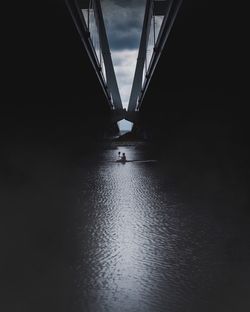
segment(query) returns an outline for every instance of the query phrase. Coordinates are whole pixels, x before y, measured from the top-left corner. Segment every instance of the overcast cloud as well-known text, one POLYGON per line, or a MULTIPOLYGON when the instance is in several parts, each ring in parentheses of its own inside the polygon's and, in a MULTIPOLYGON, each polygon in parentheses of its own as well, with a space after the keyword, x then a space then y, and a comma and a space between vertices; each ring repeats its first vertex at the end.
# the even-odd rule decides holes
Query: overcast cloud
MULTIPOLYGON (((124 108, 127 108, 131 91, 138 54, 138 50, 140 43, 143 21, 145 10, 146 0, 101 0, 104 19, 112 58, 122 101, 124 108)), ((153 32, 150 32, 149 40, 147 50, 147 59, 149 62, 153 49, 153 32)), ((97 32, 94 28, 92 35, 92 39, 97 50, 97 54, 99 54, 98 50, 99 48, 95 44, 98 40, 93 39, 97 32)), ((156 29, 160 29, 161 19, 156 19, 156 29)), ((85 18, 87 13, 83 11, 85 18)))
MULTIPOLYGON (((138 53, 142 29, 146 0, 102 0, 103 14, 113 62, 122 101, 124 108, 127 108, 131 91, 138 53)), ((148 62, 150 60, 153 50, 154 43, 153 42, 153 32, 150 33, 147 51, 148 62)), ((155 19, 156 33, 158 33, 162 20, 161 16, 155 19)))
POLYGON ((116 0, 103 0, 102 3, 105 22, 111 50, 136 49, 138 49, 139 45, 142 27, 144 12, 145 4, 145 0, 132 1, 116 0))
POLYGON ((120 92, 124 108, 127 108, 132 85, 140 41, 146 0, 128 1, 130 0, 103 0, 102 2, 103 12, 106 28, 108 38, 115 71, 120 92))

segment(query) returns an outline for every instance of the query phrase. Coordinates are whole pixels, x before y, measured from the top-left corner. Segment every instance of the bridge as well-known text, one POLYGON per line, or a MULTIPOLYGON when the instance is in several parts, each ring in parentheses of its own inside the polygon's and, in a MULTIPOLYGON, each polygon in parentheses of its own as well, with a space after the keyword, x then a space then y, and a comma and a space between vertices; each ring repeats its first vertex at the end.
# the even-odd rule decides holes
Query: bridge
POLYGON ((100 0, 66 0, 67 6, 73 19, 74 23, 89 57, 104 93, 107 101, 112 112, 112 118, 113 122, 125 119, 131 122, 135 122, 144 97, 156 67, 169 35, 182 2, 182 0, 147 0, 145 6, 145 10, 137 61, 129 103, 127 111, 123 106, 118 86, 111 55, 110 47, 104 20, 102 6, 100 0), (157 16, 163 17, 160 29, 156 35, 155 20, 157 16), (148 59, 147 53, 150 35, 153 39, 153 45, 150 59, 148 59))
POLYGON ((22 124, 31 123, 29 128, 38 127, 38 131, 50 133, 53 128, 57 134, 60 128, 63 133, 82 133, 87 136, 102 135, 106 130, 117 131, 116 122, 124 118, 134 122, 135 128, 144 128, 156 138, 164 134, 175 137, 192 132, 200 135, 205 134, 213 138, 223 137, 229 128, 234 133, 247 133, 249 96, 248 87, 249 63, 248 28, 247 8, 242 4, 237 6, 231 1, 222 0, 214 4, 211 0, 165 1, 145 1, 143 24, 136 68, 127 110, 122 102, 117 83, 104 21, 105 16, 99 1, 44 0, 36 10, 31 3, 22 4, 22 15, 18 9, 6 11, 9 20, 7 42, 4 46, 8 48, 8 60, 4 82, 10 82, 9 88, 3 88, 7 93, 8 112, 17 111, 15 119, 12 114, 7 118, 2 115, 2 122, 13 123, 13 129, 17 124, 16 120, 22 124), (154 39, 154 21, 157 17, 162 19, 161 29, 154 39), (153 48, 149 47, 153 37, 153 48), (151 54, 145 53, 150 48, 151 54))

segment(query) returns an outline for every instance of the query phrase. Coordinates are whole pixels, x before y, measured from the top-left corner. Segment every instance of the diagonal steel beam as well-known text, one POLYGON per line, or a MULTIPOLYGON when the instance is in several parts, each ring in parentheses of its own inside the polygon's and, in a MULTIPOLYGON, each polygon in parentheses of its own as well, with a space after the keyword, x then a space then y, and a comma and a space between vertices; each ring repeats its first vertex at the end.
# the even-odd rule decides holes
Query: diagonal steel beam
POLYGON ((162 52, 165 45, 174 22, 182 2, 182 0, 171 0, 165 1, 161 1, 166 3, 165 4, 152 0, 147 0, 145 11, 143 26, 139 50, 137 62, 134 79, 132 87, 128 109, 128 113, 126 119, 132 121, 133 117, 140 108, 142 101, 144 97, 153 74, 162 52), (148 43, 149 31, 150 33, 151 20, 154 15, 159 15, 163 12, 164 17, 158 37, 146 75, 144 82, 142 86, 143 70, 146 58, 146 54, 148 43), (153 10, 154 4, 157 4, 157 8, 155 5, 155 13, 153 10))
POLYGON ((102 54, 105 67, 106 81, 105 80, 103 72, 102 67, 98 58, 93 44, 91 39, 89 30, 81 11, 82 8, 89 8, 90 0, 65 0, 66 4, 73 19, 75 25, 82 41, 102 87, 114 116, 117 121, 124 118, 124 112, 120 95, 115 74, 113 65, 109 46, 104 22, 100 0, 92 0, 93 7, 97 26, 101 49, 102 54))
POLYGON ((136 109, 137 105, 138 95, 140 94, 142 86, 143 72, 144 65, 146 57, 147 47, 150 29, 151 21, 153 13, 153 0, 147 0, 145 10, 143 25, 142 32, 139 49, 138 54, 137 62, 131 92, 128 108, 128 112, 134 112, 136 109))
POLYGON ((180 8, 183 1, 184 0, 171 0, 170 5, 165 15, 156 44, 155 45, 152 57, 149 66, 143 86, 138 100, 138 105, 137 109, 139 110, 147 90, 152 77, 159 60, 162 52, 169 36, 170 32, 172 28, 178 12, 180 8))
POLYGON ((123 110, 122 102, 121 99, 114 69, 109 45, 105 27, 100 0, 93 0, 94 11, 96 15, 97 23, 99 34, 102 53, 105 66, 107 81, 108 86, 112 96, 114 108, 117 110, 123 110))
POLYGON ((80 10, 77 0, 65 0, 66 5, 69 11, 78 32, 80 36, 82 42, 89 57, 102 88, 111 109, 114 109, 112 102, 111 96, 103 74, 101 66, 97 57, 96 54, 94 47, 91 40, 89 31, 84 18, 80 10))

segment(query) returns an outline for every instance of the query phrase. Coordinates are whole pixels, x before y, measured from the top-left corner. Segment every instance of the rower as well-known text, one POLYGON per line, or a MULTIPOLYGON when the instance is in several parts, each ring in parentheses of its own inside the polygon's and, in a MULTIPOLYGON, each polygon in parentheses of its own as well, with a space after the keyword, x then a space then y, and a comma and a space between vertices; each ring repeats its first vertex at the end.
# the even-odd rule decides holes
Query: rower
POLYGON ((126 157, 125 153, 122 153, 121 161, 124 162, 126 162, 126 157))
POLYGON ((117 161, 121 161, 121 152, 119 150, 118 154, 118 158, 117 161))

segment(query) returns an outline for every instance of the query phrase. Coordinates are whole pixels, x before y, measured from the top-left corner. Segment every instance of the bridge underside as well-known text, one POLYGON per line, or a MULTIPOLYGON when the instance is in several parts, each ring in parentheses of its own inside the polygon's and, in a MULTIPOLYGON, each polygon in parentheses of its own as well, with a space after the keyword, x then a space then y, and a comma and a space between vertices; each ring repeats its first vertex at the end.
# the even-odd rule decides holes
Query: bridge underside
POLYGON ((7 88, 4 88, 6 95, 2 108, 2 114, 1 119, 3 123, 14 131, 18 129, 24 129, 31 134, 49 134, 54 133, 56 137, 70 134, 81 135, 92 138, 101 137, 106 134, 118 132, 118 127, 113 121, 113 115, 104 92, 93 69, 87 53, 77 32, 64 0, 56 0, 50 1, 46 0, 38 4, 28 2, 19 9, 6 11, 9 16, 10 23, 8 27, 8 41, 5 46, 8 47, 8 60, 4 75, 9 83, 7 88))
POLYGON ((249 116, 247 112, 249 103, 249 91, 247 79, 249 68, 249 46, 246 40, 249 34, 249 21, 246 15, 246 7, 235 6, 232 1, 220 1, 214 5, 209 1, 194 1, 183 1, 183 2, 165 48, 162 54, 142 103, 135 129, 146 136, 162 142, 168 141, 185 146, 189 150, 188 144, 203 144, 221 148, 228 144, 246 144, 249 130, 249 116))
POLYGON ((161 54, 163 50, 177 14, 183 0, 145 0, 145 7, 142 6, 142 10, 145 10, 137 61, 132 88, 127 112, 123 107, 112 60, 108 37, 106 31, 106 26, 104 20, 102 3, 98 0, 65 0, 70 13, 85 49, 93 66, 93 68, 98 78, 111 110, 112 110, 112 120, 116 122, 123 119, 127 119, 128 121, 135 122, 143 99, 161 54), (147 60, 150 33, 154 38, 152 55, 150 60, 147 60), (156 28, 155 18, 159 16, 162 17, 163 20, 156 38, 156 28))
MULTIPOLYGON (((209 1, 183 1, 167 42, 143 99, 139 112, 132 111, 126 114, 126 118, 135 122, 135 130, 155 138, 165 135, 180 135, 189 129, 190 133, 197 131, 202 136, 201 128, 208 137, 210 132, 215 138, 218 131, 222 136, 229 133, 247 133, 248 117, 247 111, 248 95, 247 77, 249 72, 249 50, 247 42, 249 25, 245 6, 235 6, 229 1, 222 0, 214 5, 209 1)), ((91 133, 102 133, 110 129, 115 129, 114 122, 124 117, 122 110, 118 116, 111 110, 105 95, 77 31, 64 1, 56 0, 54 1, 44 1, 38 11, 34 3, 24 8, 22 18, 17 12, 9 11, 9 19, 14 22, 9 24, 8 53, 9 61, 5 76, 10 83, 7 91, 5 111, 15 112, 18 120, 32 123, 46 129, 46 119, 60 119, 61 128, 66 127, 67 131, 79 125, 80 131, 91 133), (77 122, 68 122, 69 119, 77 122)))

